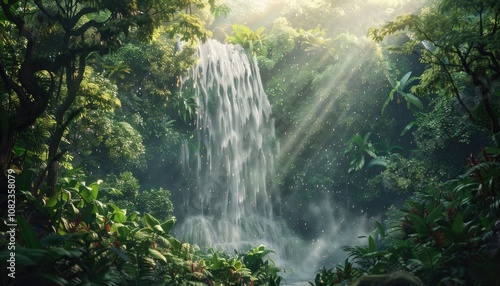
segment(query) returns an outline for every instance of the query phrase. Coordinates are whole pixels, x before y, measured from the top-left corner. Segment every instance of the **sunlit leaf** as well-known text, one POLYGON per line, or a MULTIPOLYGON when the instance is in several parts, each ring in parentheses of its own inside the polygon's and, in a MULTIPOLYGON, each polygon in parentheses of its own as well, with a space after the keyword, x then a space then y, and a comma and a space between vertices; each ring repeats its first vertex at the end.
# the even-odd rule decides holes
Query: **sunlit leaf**
POLYGON ((147 227, 153 230, 155 226, 160 225, 160 222, 155 218, 151 215, 145 212, 144 217, 147 227))
POLYGON ((149 254, 154 258, 162 261, 166 263, 167 261, 166 257, 161 253, 157 250, 152 248, 149 248, 148 251, 149 254))

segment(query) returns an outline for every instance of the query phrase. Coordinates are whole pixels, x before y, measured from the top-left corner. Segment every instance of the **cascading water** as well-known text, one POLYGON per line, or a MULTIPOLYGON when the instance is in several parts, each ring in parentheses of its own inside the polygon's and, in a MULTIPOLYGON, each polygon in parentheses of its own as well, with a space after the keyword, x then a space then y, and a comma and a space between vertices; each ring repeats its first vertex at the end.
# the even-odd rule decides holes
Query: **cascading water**
POLYGON ((196 130, 194 139, 197 145, 196 150, 190 154, 186 141, 183 148, 184 163, 188 178, 193 182, 184 199, 188 212, 178 232, 181 238, 202 247, 212 247, 228 251, 240 250, 250 245, 266 244, 270 248, 275 248, 282 256, 287 254, 286 239, 291 235, 285 235, 285 229, 273 219, 273 187, 270 179, 274 169, 274 160, 279 148, 275 137, 274 122, 271 116, 271 106, 264 91, 255 59, 250 59, 241 47, 232 45, 225 45, 213 40, 209 40, 198 48, 200 61, 189 76, 182 81, 186 83, 181 92, 195 92, 197 108, 196 130))
POLYGON ((313 277, 320 266, 345 260, 344 254, 339 254, 341 246, 352 243, 353 238, 358 237, 365 224, 357 221, 346 222, 344 217, 335 213, 335 203, 326 198, 320 205, 305 201, 301 206, 317 216, 316 226, 310 231, 317 236, 309 241, 301 239, 290 230, 283 221, 275 218, 273 208, 279 207, 279 195, 272 183, 275 159, 279 153, 279 145, 276 139, 270 104, 264 91, 255 59, 250 59, 241 47, 222 44, 214 40, 209 40, 199 47, 199 63, 183 81, 181 92, 190 93, 196 98, 197 107, 196 128, 193 138, 185 140, 181 151, 187 184, 182 205, 176 207, 184 212, 176 229, 176 236, 183 240, 197 245, 204 249, 211 247, 231 254, 233 250, 246 251, 252 246, 263 244, 277 252, 273 258, 276 264, 286 270, 287 281, 303 281, 303 277, 313 277))

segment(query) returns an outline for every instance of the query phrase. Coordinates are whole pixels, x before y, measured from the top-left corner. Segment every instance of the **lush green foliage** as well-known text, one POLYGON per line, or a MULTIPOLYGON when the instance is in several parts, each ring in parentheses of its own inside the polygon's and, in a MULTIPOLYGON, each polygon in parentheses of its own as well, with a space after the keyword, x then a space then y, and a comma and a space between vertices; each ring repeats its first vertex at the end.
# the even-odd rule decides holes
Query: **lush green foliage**
POLYGON ((299 29, 300 43, 305 52, 306 51, 323 50, 327 50, 333 53, 332 42, 332 38, 324 38, 327 36, 327 32, 325 28, 323 28, 319 25, 314 28, 315 29, 310 29, 306 31, 303 29, 299 29))
POLYGON ((344 283, 362 275, 373 274, 382 274, 398 271, 406 271, 421 278, 428 285, 498 285, 500 281, 497 274, 500 264, 498 263, 500 255, 496 242, 498 234, 492 232, 500 217, 500 200, 498 184, 500 168, 495 158, 499 155, 497 148, 487 148, 480 159, 470 158, 470 170, 461 178, 449 181, 440 188, 430 188, 416 192, 406 201, 403 209, 392 211, 384 224, 377 223, 377 228, 373 235, 368 236, 368 246, 350 246, 344 248, 349 254, 350 260, 346 261, 344 266, 337 266, 335 271, 322 269, 318 274, 315 285, 334 285, 344 283))
MULTIPOLYGON (((498 3, 494 1, 435 1, 415 15, 402 15, 380 28, 371 30, 372 37, 380 43, 384 38, 389 51, 405 54, 416 52, 423 63, 427 64, 418 84, 412 87, 405 86, 415 80, 408 71, 398 82, 388 75, 392 88, 382 108, 382 113, 386 112, 394 98, 407 101, 407 107, 417 107, 400 135, 407 136, 409 130, 413 130, 413 137, 417 148, 410 154, 389 152, 380 165, 385 169, 369 181, 382 183, 385 191, 411 192, 401 211, 391 207, 384 223, 377 223, 377 229, 368 239, 367 246, 348 246, 344 248, 350 257, 343 266, 338 266, 333 269, 319 271, 315 283, 319 285, 332 285, 350 283, 365 275, 364 284, 373 283, 384 274, 401 271, 417 276, 427 285, 499 285, 498 272, 500 268, 498 247, 499 195, 498 190, 499 172, 497 148, 484 148, 479 160, 471 155, 468 162, 469 170, 463 175, 451 180, 463 164, 457 161, 457 155, 473 150, 470 145, 485 146, 499 141, 485 139, 480 130, 487 126, 494 135, 498 132, 498 108, 494 94, 496 89, 498 77, 498 3), (439 96, 427 106, 413 94, 439 96), (343 271, 346 265, 350 265, 348 279, 343 271), (451 102, 452 96, 460 110, 451 102), (465 120, 472 119, 472 123, 465 120)), ((405 114, 399 108, 399 120, 405 114)), ((458 160, 464 161, 465 156, 461 155, 458 160)))
POLYGON ((253 31, 248 27, 243 25, 233 24, 233 30, 234 36, 227 36, 226 42, 240 45, 244 48, 248 50, 252 53, 260 53, 263 48, 264 48, 263 43, 264 34, 263 33, 265 29, 262 27, 256 30, 257 31, 253 31))
POLYGON ((388 22, 381 29, 371 29, 371 35, 377 41, 382 41, 385 37, 405 31, 411 38, 401 46, 394 46, 392 50, 405 53, 416 51, 420 54, 422 62, 430 65, 421 76, 421 82, 418 89, 424 92, 437 93, 444 90, 450 95, 455 96, 465 110, 473 120, 475 118, 469 110, 477 105, 481 105, 490 121, 490 130, 494 133, 499 132, 498 119, 495 111, 493 93, 500 75, 500 62, 498 40, 498 26, 499 2, 487 0, 481 1, 437 1, 431 6, 424 8, 419 15, 400 15, 396 20, 388 22), (474 104, 471 108, 462 98, 464 88, 472 85, 479 89, 480 93, 475 96, 474 104))
POLYGON ((391 78, 388 78, 390 83, 393 88, 391 91, 382 108, 382 115, 388 103, 394 99, 394 95, 396 94, 397 104, 400 104, 402 98, 406 101, 408 110, 414 104, 419 110, 423 110, 423 105, 420 99, 419 99, 409 92, 405 91, 410 84, 414 81, 419 80, 416 77, 410 78, 412 72, 408 72, 400 79, 402 80, 397 81, 391 78))
MULTIPOLYGON (((62 178, 57 185, 57 191, 52 197, 41 199, 34 197, 28 190, 19 195, 18 213, 23 215, 17 216, 20 234, 20 242, 16 246, 16 279, 11 281, 7 275, 2 275, 2 285, 24 285, 28 283, 62 285, 78 285, 82 284, 105 285, 147 285, 151 283, 161 285, 266 285, 270 280, 278 286, 281 279, 277 274, 279 270, 267 256, 271 251, 262 246, 258 246, 248 252, 231 257, 224 253, 212 251, 205 253, 201 252, 198 247, 175 239, 170 233, 175 223, 175 218, 171 216, 161 221, 149 213, 141 213, 120 208, 113 203, 99 200, 102 190, 100 181, 88 185, 73 178, 62 178)), ((0 258, 5 262, 11 253, 5 247, 8 242, 8 235, 2 231, 0 258)), ((126 189, 134 186, 134 179, 121 184, 126 189)), ((120 177, 126 179, 127 173, 120 177)))
MULTIPOLYGON (((390 67, 391 58, 365 36, 361 34, 347 32, 332 25, 326 27, 319 21, 321 17, 310 19, 307 24, 294 18, 294 14, 288 14, 273 21, 269 34, 263 42, 268 54, 257 57, 263 71, 263 79, 267 86, 266 90, 275 109, 276 119, 276 128, 281 139, 281 158, 278 169, 278 177, 283 195, 299 203, 305 199, 321 198, 326 193, 336 201, 349 201, 361 204, 372 202, 378 198, 384 185, 379 175, 387 163, 385 156, 395 152, 404 157, 408 156, 413 144, 408 142, 400 143, 399 135, 408 123, 414 119, 412 114, 387 104, 391 97, 399 97, 412 107, 423 108, 423 103, 408 92, 416 79, 408 76, 397 82, 391 79, 398 77, 397 66, 390 67), (304 27, 293 27, 297 23, 302 23, 304 27), (384 117, 379 114, 385 108, 384 117), (369 139, 362 136, 372 134, 369 139), (395 118, 394 110, 400 115, 395 118)), ((314 8, 320 10, 333 8, 326 4, 314 8)), ((413 180, 415 174, 396 174, 413 180)), ((345 20, 337 12, 331 12, 341 21, 345 20)), ((339 4, 337 9, 349 9, 339 4)), ((296 209, 291 205, 292 217, 296 209)), ((324 15, 319 10, 315 15, 324 15)), ((301 213, 302 219, 308 217, 301 213)))
POLYGON ((364 137, 359 134, 354 135, 349 141, 349 145, 345 151, 346 156, 348 157, 349 163, 349 167, 348 172, 357 171, 361 170, 365 164, 365 156, 368 155, 373 158, 377 157, 375 148, 373 146, 369 141, 370 133, 367 133, 364 137))
MULTIPOLYGON (((498 30, 499 1, 433 1, 429 7, 414 9, 424 1, 319 1, 283 6, 277 19, 253 22, 241 19, 226 26, 227 42, 241 45, 258 59, 264 85, 271 101, 281 148, 275 180, 280 190, 279 214, 307 239, 317 234, 302 228, 310 222, 325 223, 323 216, 305 206, 325 199, 340 202, 354 211, 370 206, 372 214, 407 197, 402 210, 390 207, 385 223, 378 223, 366 246, 345 247, 350 257, 341 265, 320 270, 312 285, 348 284, 361 276, 403 271, 431 285, 498 284, 498 253, 491 241, 497 238, 494 227, 499 215, 499 152, 496 147, 486 148, 480 159, 469 158, 470 169, 462 176, 467 155, 495 143, 484 135, 486 130, 497 132, 499 61, 498 30), (365 35, 372 18, 393 20, 369 33, 376 43, 365 35), (407 6, 419 14, 392 16, 407 6)), ((182 190, 179 151, 182 140, 191 136, 195 125, 196 104, 192 92, 177 93, 182 74, 196 62, 194 38, 209 36, 202 20, 220 15, 231 16, 229 6, 211 1, 13 1, 1 1, 0 20, 0 164, 4 175, 8 167, 17 172, 19 244, 16 249, 18 285, 42 283, 60 285, 88 284, 105 285, 280 285, 279 269, 269 257, 272 251, 261 246, 233 255, 213 250, 205 252, 172 236, 174 206, 170 191, 182 190)), ((1 213, 0 261, 7 261, 6 212, 1 213)), ((12 283, 2 274, 2 284, 12 283)))
MULTIPOLYGON (((176 35, 186 41, 206 38, 209 34, 198 14, 183 12, 193 5, 200 9, 208 5, 199 1, 172 2, 168 1, 82 1, 58 1, 2 1, 2 40, 0 74, 2 80, 0 128, 0 166, 2 171, 1 182, 5 184, 5 173, 14 158, 11 151, 14 147, 24 148, 27 155, 31 150, 31 145, 13 146, 17 137, 30 129, 38 119, 51 120, 52 126, 46 128, 53 131, 47 142, 46 154, 40 154, 48 158, 46 166, 39 166, 38 177, 33 187, 35 193, 43 183, 49 187, 45 189, 52 196, 57 179, 58 164, 64 156, 68 157, 69 146, 83 135, 94 132, 97 140, 89 140, 91 144, 77 147, 91 147, 82 151, 87 153, 107 135, 104 144, 110 151, 110 156, 114 162, 121 158, 133 161, 143 153, 142 138, 129 124, 113 116, 112 111, 121 101, 116 98, 116 87, 104 80, 100 74, 89 73, 89 67, 103 56, 119 49, 125 41, 132 40, 139 44, 154 39, 155 30, 161 23, 164 31, 172 36, 176 35), (78 130, 74 125, 78 120, 96 125, 96 130, 78 130), (117 124, 105 124, 116 120, 117 124), (123 149, 115 147, 122 144, 123 149), (130 140, 123 140, 127 135, 130 140)), ((108 77, 121 78, 128 72, 126 67, 117 63, 109 73, 108 77)))
MULTIPOLYGON (((271 251, 259 246, 248 252, 232 256, 218 252, 203 253, 194 245, 177 240, 170 234, 175 222, 170 192, 162 187, 166 182, 160 182, 144 188, 139 183, 140 178, 150 184, 158 172, 163 180, 164 172, 177 160, 180 141, 191 127, 195 107, 193 98, 178 98, 173 95, 182 74, 196 62, 193 56, 196 41, 209 35, 200 15, 209 8, 214 14, 227 14, 228 8, 213 1, 118 1, 25 1, 21 9, 21 1, 1 1, 0 20, 1 59, 0 66, 1 89, 0 136, 2 188, 7 168, 16 178, 16 211, 18 223, 15 281, 5 274, 5 262, 10 255, 6 212, 2 211, 0 244, 2 263, 1 285, 151 285, 261 285, 272 283, 279 285, 281 279, 277 274, 279 270, 267 256, 271 251), (166 163, 158 163, 158 158, 163 158, 166 163)), ((6 203, 6 195, 2 193, 1 204, 6 203)))

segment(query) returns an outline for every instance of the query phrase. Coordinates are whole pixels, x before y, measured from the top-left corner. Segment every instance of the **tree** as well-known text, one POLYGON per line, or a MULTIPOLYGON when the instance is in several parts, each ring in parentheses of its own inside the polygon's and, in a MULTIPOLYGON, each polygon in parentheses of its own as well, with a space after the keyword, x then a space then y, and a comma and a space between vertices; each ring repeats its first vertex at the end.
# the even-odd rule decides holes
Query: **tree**
POLYGON ((87 1, 61 0, 51 1, 36 0, 27 1, 8 0, 0 2, 2 14, 0 16, 2 41, 7 44, 1 48, 0 73, 1 83, 0 150, 1 182, 5 185, 5 174, 13 158, 12 152, 16 136, 32 125, 47 109, 52 100, 58 105, 53 107, 56 124, 48 149, 48 167, 39 174, 39 180, 47 175, 46 182, 50 193, 55 183, 58 159, 63 153, 59 146, 68 125, 83 110, 73 106, 85 75, 85 70, 93 56, 109 53, 119 48, 124 38, 133 36, 145 41, 151 38, 156 27, 161 24, 167 25, 170 35, 181 34, 185 36, 185 40, 207 37, 208 33, 198 17, 180 11, 190 11, 190 6, 202 7, 206 4, 196 0, 178 2, 153 0, 141 1, 130 0, 120 1, 97 0, 87 1))
MULTIPOLYGON (((182 138, 187 130, 191 132, 194 127, 194 114, 196 107, 193 94, 189 92, 178 92, 182 77, 196 62, 196 43, 180 42, 178 38, 170 39, 167 33, 161 33, 164 29, 160 27, 153 40, 146 44, 132 40, 123 45, 117 52, 103 58, 103 62, 99 63, 101 72, 108 74, 108 67, 117 67, 112 79, 116 84, 122 105, 113 115, 121 121, 125 121, 141 135, 144 148, 144 153, 140 161, 140 166, 129 159, 119 155, 116 162, 100 162, 100 171, 105 173, 99 175, 105 175, 111 171, 115 173, 130 171, 143 183, 149 182, 157 187, 161 186, 166 187, 164 177, 166 172, 176 172, 175 164, 171 162, 178 162, 179 150, 182 138)), ((109 153, 113 148, 103 147, 103 153, 109 153)))
POLYGON ((482 107, 490 122, 490 129, 493 134, 497 134, 500 130, 497 113, 492 99, 500 77, 500 2, 491 0, 452 0, 441 0, 431 6, 423 8, 419 15, 401 15, 377 29, 371 29, 370 33, 373 39, 379 42, 388 36, 402 34, 408 36, 403 46, 390 48, 396 51, 407 53, 417 52, 420 56, 423 63, 427 64, 427 68, 422 75, 418 91, 429 93, 435 93, 444 89, 447 93, 456 97, 462 107, 467 113, 471 119, 475 120, 470 108, 462 98, 467 87, 473 85, 477 90, 476 103, 482 107))

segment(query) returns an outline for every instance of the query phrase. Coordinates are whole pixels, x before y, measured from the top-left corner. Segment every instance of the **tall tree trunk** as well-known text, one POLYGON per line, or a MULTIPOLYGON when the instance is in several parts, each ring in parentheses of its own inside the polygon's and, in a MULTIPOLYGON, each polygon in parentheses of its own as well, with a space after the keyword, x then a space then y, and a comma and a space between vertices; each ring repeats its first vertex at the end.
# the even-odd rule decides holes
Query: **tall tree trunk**
POLYGON ((82 81, 84 77, 86 62, 86 58, 87 54, 82 54, 74 61, 68 62, 65 68, 66 74, 67 95, 62 104, 58 108, 55 115, 56 123, 56 130, 52 137, 49 147, 48 153, 49 159, 47 171, 47 195, 50 196, 54 195, 57 182, 58 170, 58 161, 65 152, 60 150, 60 146, 64 133, 68 126, 83 109, 70 110, 77 96, 82 81))
POLYGON ((47 189, 46 194, 50 197, 55 194, 55 188, 57 183, 58 167, 58 161, 63 154, 58 154, 59 147, 66 128, 66 124, 64 124, 57 122, 57 126, 56 131, 52 137, 49 147, 48 156, 49 154, 49 159, 47 169, 43 171, 47 173, 47 179, 46 181, 47 185, 47 189))

